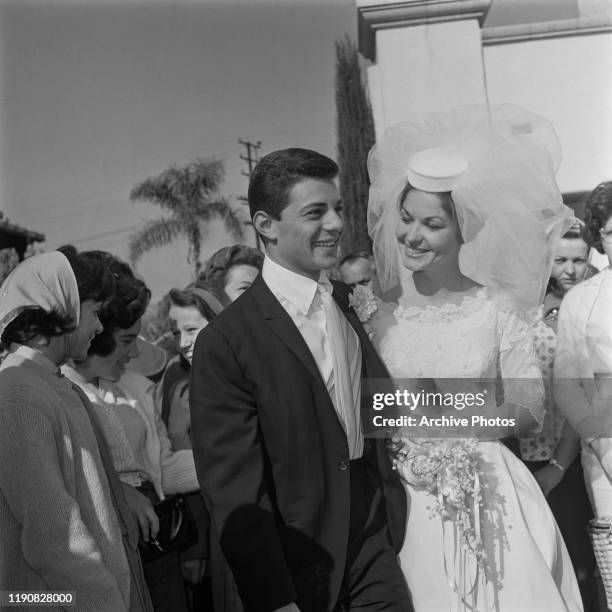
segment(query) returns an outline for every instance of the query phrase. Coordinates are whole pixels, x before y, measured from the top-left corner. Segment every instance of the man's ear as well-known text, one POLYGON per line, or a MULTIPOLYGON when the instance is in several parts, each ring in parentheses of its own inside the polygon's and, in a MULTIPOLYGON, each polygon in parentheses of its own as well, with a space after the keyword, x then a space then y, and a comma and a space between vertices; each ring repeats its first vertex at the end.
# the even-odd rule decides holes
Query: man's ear
POLYGON ((277 238, 277 229, 275 221, 269 214, 260 210, 253 215, 252 222, 254 228, 262 237, 271 242, 275 242, 277 238))

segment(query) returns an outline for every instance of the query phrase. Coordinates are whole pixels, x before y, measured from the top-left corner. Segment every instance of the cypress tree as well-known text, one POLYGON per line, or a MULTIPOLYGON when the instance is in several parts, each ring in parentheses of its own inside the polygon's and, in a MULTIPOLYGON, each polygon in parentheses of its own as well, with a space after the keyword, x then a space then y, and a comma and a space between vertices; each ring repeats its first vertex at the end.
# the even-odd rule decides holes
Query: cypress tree
POLYGON ((336 63, 335 88, 338 161, 340 167, 339 186, 345 213, 345 227, 341 241, 341 253, 346 254, 350 252, 364 250, 371 251, 371 242, 368 235, 366 218, 369 183, 367 171, 367 155, 375 140, 374 124, 371 108, 362 77, 358 48, 347 34, 343 39, 336 41, 336 63))

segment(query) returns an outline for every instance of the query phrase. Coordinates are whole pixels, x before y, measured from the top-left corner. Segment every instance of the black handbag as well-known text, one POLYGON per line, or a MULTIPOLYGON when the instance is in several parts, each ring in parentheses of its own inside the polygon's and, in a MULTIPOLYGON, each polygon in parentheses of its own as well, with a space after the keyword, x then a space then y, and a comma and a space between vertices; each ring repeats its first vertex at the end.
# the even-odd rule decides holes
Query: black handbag
POLYGON ((149 542, 140 541, 139 545, 141 556, 144 562, 150 561, 181 550, 191 545, 197 538, 197 527, 190 509, 183 495, 177 494, 166 498, 154 505, 154 509, 159 519, 159 530, 156 538, 150 538, 149 542))

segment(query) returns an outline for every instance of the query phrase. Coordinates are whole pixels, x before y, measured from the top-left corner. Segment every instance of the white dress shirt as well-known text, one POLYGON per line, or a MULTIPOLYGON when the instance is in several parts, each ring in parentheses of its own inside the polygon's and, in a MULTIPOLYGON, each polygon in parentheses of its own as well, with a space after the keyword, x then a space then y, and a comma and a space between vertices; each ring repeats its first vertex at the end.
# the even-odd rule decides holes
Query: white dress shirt
POLYGON ((262 275, 264 281, 289 315, 304 339, 318 367, 333 404, 346 433, 350 459, 357 459, 363 455, 363 437, 360 418, 361 372, 362 355, 358 337, 334 301, 331 297, 332 284, 322 271, 318 283, 311 279, 296 273, 276 263, 266 256, 263 264, 262 275), (335 309, 328 317, 325 309, 335 309))

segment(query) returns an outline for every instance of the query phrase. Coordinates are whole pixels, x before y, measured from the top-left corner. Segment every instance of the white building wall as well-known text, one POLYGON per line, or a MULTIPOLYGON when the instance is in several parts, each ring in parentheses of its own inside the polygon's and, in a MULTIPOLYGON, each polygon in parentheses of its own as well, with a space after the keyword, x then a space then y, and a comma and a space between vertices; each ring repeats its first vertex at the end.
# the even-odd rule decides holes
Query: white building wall
POLYGON ((484 47, 485 68, 489 97, 492 102, 508 102, 542 115, 549 119, 557 130, 563 148, 563 159, 557 178, 562 191, 590 190, 601 181, 612 179, 612 32, 532 40, 509 44, 498 44, 484 47))
POLYGON ((416 25, 376 31, 376 46, 377 62, 368 69, 368 79, 377 135, 387 126, 406 120, 412 114, 434 111, 444 111, 461 104, 484 103, 485 97, 479 23, 474 19, 430 25, 416 25))

